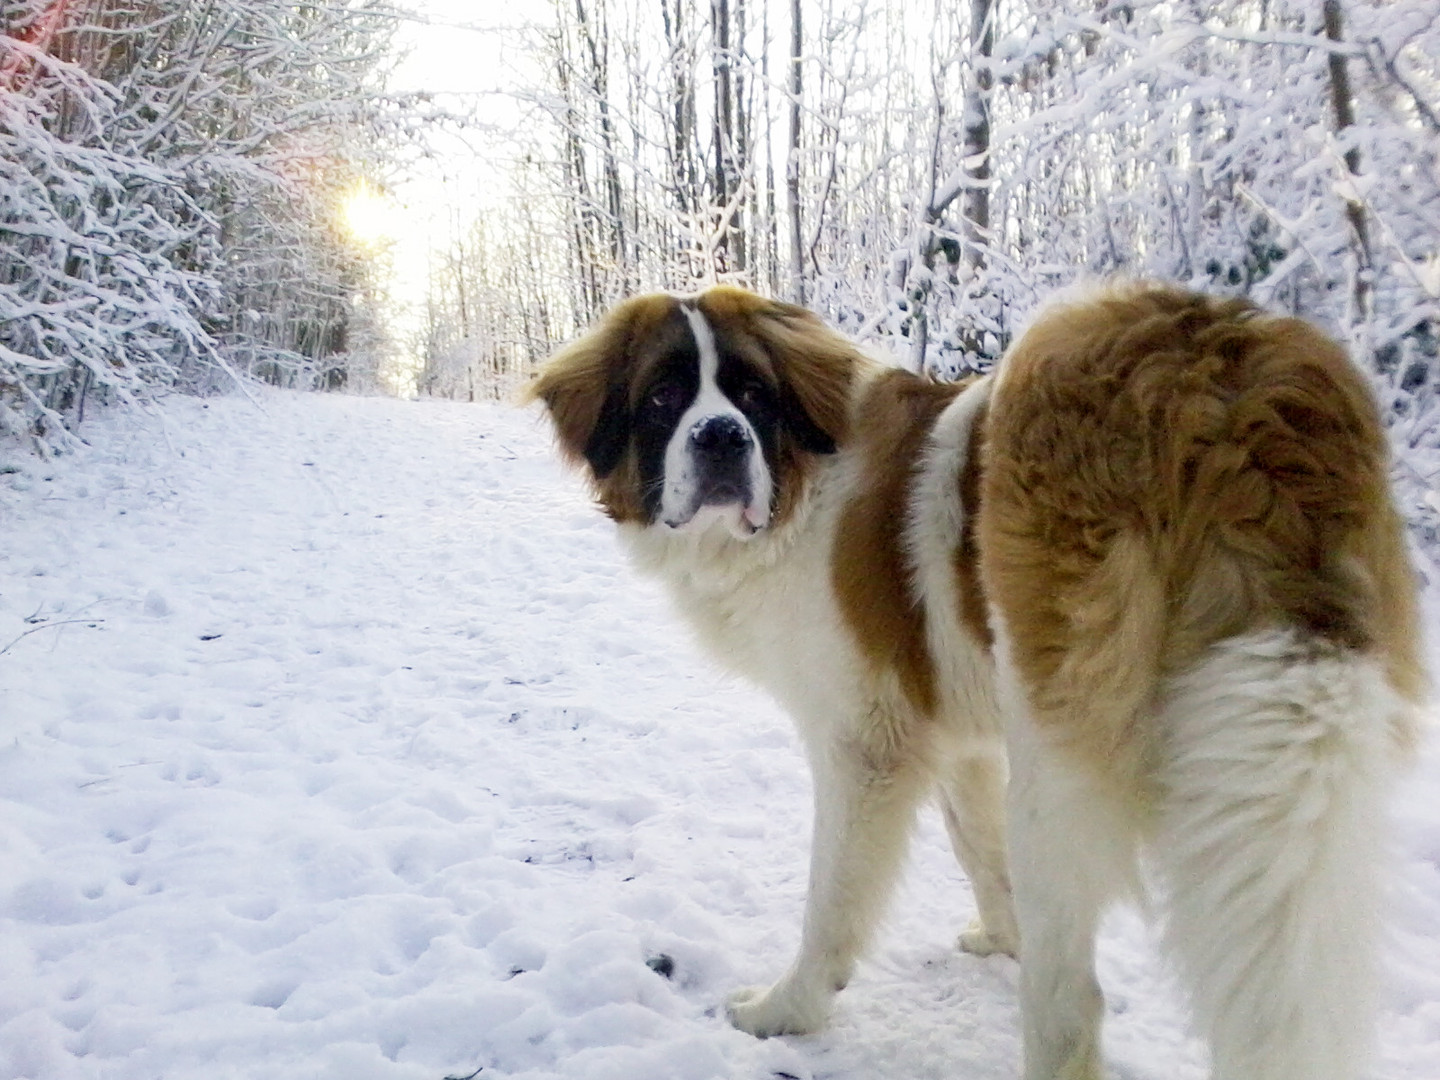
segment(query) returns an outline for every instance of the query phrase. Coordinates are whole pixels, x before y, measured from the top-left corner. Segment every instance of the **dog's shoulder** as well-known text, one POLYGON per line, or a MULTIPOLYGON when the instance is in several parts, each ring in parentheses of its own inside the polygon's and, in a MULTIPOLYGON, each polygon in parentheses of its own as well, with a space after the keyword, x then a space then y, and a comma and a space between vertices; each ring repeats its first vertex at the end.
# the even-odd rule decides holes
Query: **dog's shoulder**
POLYGON ((892 669, 911 704, 924 714, 935 711, 938 693, 936 669, 927 639, 924 615, 926 574, 916 572, 909 525, 917 515, 916 500, 928 493, 920 481, 929 442, 937 421, 963 390, 964 384, 935 382, 903 371, 890 370, 870 381, 858 396, 851 443, 847 448, 852 479, 836 522, 830 579, 842 614, 868 664, 876 670, 892 669))

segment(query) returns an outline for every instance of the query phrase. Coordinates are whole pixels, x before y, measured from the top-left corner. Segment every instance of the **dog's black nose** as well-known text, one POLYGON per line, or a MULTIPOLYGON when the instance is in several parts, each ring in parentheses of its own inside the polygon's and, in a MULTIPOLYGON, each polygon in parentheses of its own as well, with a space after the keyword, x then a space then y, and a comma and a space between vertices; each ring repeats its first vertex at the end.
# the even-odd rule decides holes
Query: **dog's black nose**
POLYGON ((710 417, 702 421, 691 431, 690 440, 695 449, 708 457, 716 459, 726 459, 740 456, 752 446, 752 437, 744 426, 735 416, 721 415, 710 417))

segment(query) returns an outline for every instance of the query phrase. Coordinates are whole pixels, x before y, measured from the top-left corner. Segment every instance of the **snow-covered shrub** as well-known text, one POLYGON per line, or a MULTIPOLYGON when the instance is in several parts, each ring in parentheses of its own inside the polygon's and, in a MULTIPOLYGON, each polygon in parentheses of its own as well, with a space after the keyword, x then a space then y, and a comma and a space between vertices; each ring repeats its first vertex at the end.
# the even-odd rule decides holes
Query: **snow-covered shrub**
POLYGON ((0 0, 0 430, 32 436, 41 449, 64 446, 67 427, 95 397, 129 399, 162 387, 201 392, 241 374, 293 385, 338 385, 374 369, 371 357, 353 371, 355 306, 367 286, 365 261, 334 225, 340 195, 362 175, 381 168, 391 107, 379 88, 395 12, 384 4, 353 0, 318 6, 261 0, 194 5, 181 0, 0 0))
POLYGON ((211 225, 173 173, 137 155, 124 153, 98 136, 112 125, 120 102, 114 88, 73 65, 9 36, 0 38, 0 75, 10 93, 0 93, 0 431, 30 430, 44 442, 63 439, 62 413, 82 412, 87 394, 132 398, 152 386, 171 386, 193 377, 212 355, 210 339, 198 319, 215 301, 212 281, 178 266, 177 252, 201 241, 211 225))

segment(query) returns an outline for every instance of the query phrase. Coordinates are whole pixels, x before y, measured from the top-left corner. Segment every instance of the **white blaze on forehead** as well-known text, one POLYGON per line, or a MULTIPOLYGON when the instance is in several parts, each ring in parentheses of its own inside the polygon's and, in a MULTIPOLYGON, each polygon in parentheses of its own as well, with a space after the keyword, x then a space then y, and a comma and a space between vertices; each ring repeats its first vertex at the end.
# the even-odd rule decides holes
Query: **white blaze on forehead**
POLYGON ((744 413, 724 393, 718 385, 720 358, 713 329, 706 317, 690 301, 680 303, 695 342, 699 368, 697 395, 679 419, 666 448, 660 521, 679 529, 698 519, 707 525, 717 513, 725 519, 732 534, 745 537, 769 523, 772 483, 757 433, 744 413), (744 506, 706 507, 700 512, 699 472, 689 436, 702 422, 721 415, 735 418, 751 440, 747 468, 750 484, 750 498, 744 506))
MULTIPOLYGON (((717 381, 719 358, 713 331, 708 322, 698 309, 688 305, 682 305, 681 309, 690 325, 697 348, 700 370, 700 397, 704 397, 707 389, 719 396, 719 390, 717 381)), ((697 397, 697 405, 701 398, 697 397)))

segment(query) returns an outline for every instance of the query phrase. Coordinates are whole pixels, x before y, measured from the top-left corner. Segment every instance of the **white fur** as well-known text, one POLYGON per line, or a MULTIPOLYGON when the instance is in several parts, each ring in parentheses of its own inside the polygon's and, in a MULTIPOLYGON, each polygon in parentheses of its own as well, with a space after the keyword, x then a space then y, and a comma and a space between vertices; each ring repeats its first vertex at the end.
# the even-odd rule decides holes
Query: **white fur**
POLYGON ((1153 856, 1170 895, 1167 939, 1191 993, 1198 1022, 1211 1039, 1214 1080, 1353 1080, 1360 1075, 1371 1033, 1379 824, 1383 818, 1382 788, 1392 754, 1388 734, 1403 705, 1374 660, 1318 646, 1287 630, 1221 642, 1198 667, 1172 682, 1162 709, 1164 744, 1159 780, 1164 794, 1153 856))
MULTIPOLYGON (((810 1032, 824 1026, 835 991, 844 986, 881 913, 902 862, 915 809, 938 783, 956 852, 975 885, 982 919, 961 941, 976 953, 1016 948, 1004 863, 1003 797, 1004 769, 989 663, 980 644, 964 631, 954 607, 954 589, 926 570, 927 612, 934 602, 933 641, 949 650, 942 677, 960 680, 944 700, 939 724, 923 725, 922 741, 893 756, 888 731, 909 719, 911 706, 893 676, 874 677, 845 623, 831 584, 831 558, 837 522, 860 474, 853 450, 817 461, 809 490, 787 520, 742 544, 722 525, 685 533, 660 527, 621 526, 635 564, 665 580, 680 610, 718 660, 770 691, 791 714, 810 760, 814 782, 815 812, 809 888, 799 953, 785 975, 771 987, 740 991, 730 1001, 729 1016, 738 1027, 758 1035, 810 1032)), ((922 485, 926 491, 956 490, 976 400, 936 427, 944 440, 927 455, 922 485)), ((910 530, 910 548, 925 562, 959 535, 958 503, 937 516, 918 514, 910 530)))
POLYGON ((660 519, 674 529, 700 533, 719 520, 735 538, 746 539, 768 525, 774 485, 754 428, 741 410, 722 392, 717 382, 719 358, 713 331, 704 315, 690 303, 682 303, 681 308, 689 323, 699 358, 699 383, 696 398, 680 418, 666 448, 660 519), (748 457, 750 497, 744 505, 700 506, 697 473, 691 436, 703 424, 721 415, 735 419, 750 438, 751 448, 748 457))
POLYGON ((992 381, 984 377, 965 389, 936 420, 919 465, 904 537, 915 586, 925 601, 927 639, 947 715, 967 718, 956 733, 966 741, 952 749, 953 762, 940 773, 941 804, 951 844, 975 891, 979 919, 960 939, 961 946, 972 953, 1015 952, 1018 945, 1006 865, 1004 819, 993 810, 1003 803, 1006 775, 993 662, 964 626, 958 606, 953 554, 961 541, 965 519, 959 480, 967 464, 971 431, 990 394, 992 381))
POLYGON ((914 581, 925 600, 930 651, 938 666, 938 680, 956 712, 983 714, 993 736, 999 733, 998 703, 994 694, 993 663, 983 650, 977 650, 972 635, 964 628, 958 608, 953 556, 962 539, 964 517, 959 480, 967 463, 969 439, 978 415, 988 401, 992 382, 986 377, 968 387, 942 412, 930 434, 918 470, 905 531, 905 540, 914 581))
POLYGON ((1165 892, 1165 941, 1192 1001, 1197 1023, 1211 1045, 1214 1080, 1358 1080, 1370 1036, 1379 829, 1383 818, 1382 782, 1393 754, 1388 733, 1404 706, 1375 662, 1283 630, 1218 643, 1200 664, 1166 684, 1156 715, 1162 732, 1156 766, 1154 821, 1140 822, 1035 726, 1012 664, 1002 616, 991 612, 997 631, 1001 689, 1009 713, 1011 868, 1022 941, 1021 997, 1027 1080, 1099 1080, 1102 999, 1094 972, 1094 937, 1101 912, 1112 900, 1135 889, 1136 852, 1144 854, 1165 892))
POLYGON ((1094 970, 1094 940, 1104 908, 1121 895, 1136 892, 1136 836, 1132 820, 1088 770, 1076 768, 1065 752, 1051 745, 1033 721, 1025 693, 1013 663, 1008 628, 1000 612, 991 607, 999 688, 1006 716, 1011 775, 1007 801, 1012 882, 1021 943, 1020 995, 1026 1080, 1101 1080, 1100 1037, 1103 1000, 1094 970))

